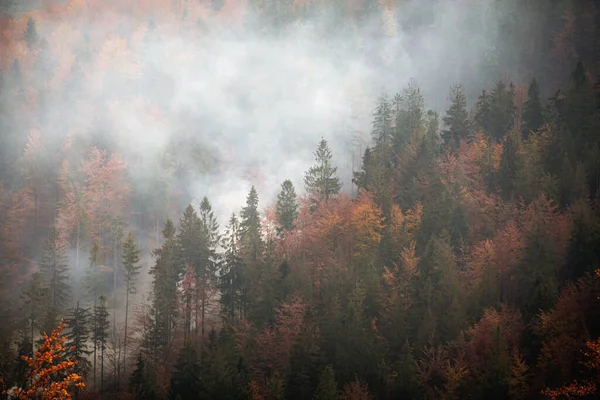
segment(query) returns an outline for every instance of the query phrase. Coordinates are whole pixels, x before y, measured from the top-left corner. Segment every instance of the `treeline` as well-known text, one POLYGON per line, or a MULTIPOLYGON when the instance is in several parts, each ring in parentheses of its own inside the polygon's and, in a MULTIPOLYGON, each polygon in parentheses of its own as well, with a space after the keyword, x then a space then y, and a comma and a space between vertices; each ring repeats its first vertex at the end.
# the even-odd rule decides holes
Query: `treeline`
MULTIPOLYGON (((364 151, 363 166, 353 179, 359 190, 356 199, 343 195, 326 139, 317 146, 314 165, 304 175, 306 195, 298 196, 292 183, 286 179, 274 205, 261 210, 257 191, 253 186, 239 215, 233 214, 222 232, 208 198, 187 207, 177 223, 167 219, 150 268, 151 286, 147 295, 137 296, 136 308, 128 303, 139 282, 140 252, 133 233, 126 235, 117 217, 128 186, 113 172, 122 167, 117 158, 92 149, 80 172, 86 177, 80 187, 81 198, 64 189, 55 224, 22 292, 21 313, 11 315, 11 326, 4 325, 5 350, 2 374, 5 385, 27 387, 21 355, 31 356, 42 331, 50 332, 65 315, 65 357, 78 362, 72 369, 87 381, 87 396, 129 395, 139 399, 255 398, 317 399, 412 398, 549 398, 597 396, 600 324, 600 232, 598 200, 600 99, 579 62, 564 89, 543 102, 535 79, 526 89, 501 80, 480 95, 470 111, 460 84, 450 89, 448 109, 441 118, 426 106, 416 82, 392 97, 383 93, 374 108, 372 146, 364 151), (83 287, 75 304, 68 279, 67 251, 82 244, 82 231, 92 242, 83 287), (108 288, 125 298, 124 315, 117 316, 107 305, 108 288)), ((2 244, 5 251, 13 244, 7 232, 2 244)), ((15 202, 8 216, 20 210, 15 202)))

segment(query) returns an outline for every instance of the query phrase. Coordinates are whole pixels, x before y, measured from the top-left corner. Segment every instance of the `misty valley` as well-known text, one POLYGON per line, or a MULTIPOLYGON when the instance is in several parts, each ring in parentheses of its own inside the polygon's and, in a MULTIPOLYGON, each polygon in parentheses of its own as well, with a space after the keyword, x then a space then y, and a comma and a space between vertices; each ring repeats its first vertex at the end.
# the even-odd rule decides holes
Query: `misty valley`
POLYGON ((600 395, 600 2, 593 0, 37 0, 3 2, 0 12, 0 399, 323 400, 598 399, 600 395))

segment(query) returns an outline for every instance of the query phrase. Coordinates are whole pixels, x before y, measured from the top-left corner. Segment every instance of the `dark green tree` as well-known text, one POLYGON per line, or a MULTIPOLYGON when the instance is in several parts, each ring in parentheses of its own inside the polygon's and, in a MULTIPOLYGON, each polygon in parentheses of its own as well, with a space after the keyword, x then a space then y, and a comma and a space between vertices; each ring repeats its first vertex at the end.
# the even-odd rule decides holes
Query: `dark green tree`
POLYGON ((168 219, 162 232, 163 238, 163 243, 161 247, 152 252, 156 260, 154 265, 149 272, 153 278, 152 283, 152 324, 149 328, 152 339, 151 351, 154 358, 161 352, 165 350, 172 339, 172 333, 177 315, 177 285, 180 275, 178 265, 179 253, 177 243, 175 226, 172 221, 168 219))
POLYGON ((205 318, 207 303, 207 290, 215 284, 217 271, 219 266, 220 256, 217 251, 221 239, 219 231, 219 225, 215 217, 210 203, 207 197, 204 197, 200 205, 200 218, 203 229, 202 231, 205 237, 206 250, 203 254, 202 266, 197 272, 197 287, 201 301, 201 317, 200 326, 201 328, 202 346, 204 346, 205 329, 205 318))
POLYGON ((102 392, 104 388, 104 367, 105 355, 104 353, 107 347, 108 335, 110 325, 109 322, 109 314, 106 305, 106 299, 104 296, 100 296, 98 305, 94 307, 93 311, 92 326, 92 340, 94 347, 93 374, 94 390, 96 387, 96 367, 96 355, 99 350, 100 370, 100 391, 102 392))
POLYGON ((200 372, 201 370, 196 351, 190 342, 186 342, 184 346, 180 351, 174 370, 171 376, 168 400, 191 400, 199 398, 201 387, 200 372))
POLYGON ((446 126, 446 129, 442 130, 441 135, 447 148, 456 149, 460 146, 460 141, 467 138, 469 134, 469 125, 467 107, 467 100, 462 85, 456 84, 450 88, 449 100, 451 103, 450 107, 446 110, 446 114, 443 118, 444 125, 446 126))
POLYGON ((325 139, 321 139, 315 155, 316 164, 310 168, 305 174, 304 179, 306 190, 313 200, 315 202, 327 201, 331 197, 335 196, 339 193, 341 186, 339 179, 335 176, 337 168, 332 166, 332 153, 325 139))
POLYGON ((93 352, 89 348, 88 342, 90 338, 90 311, 86 308, 81 308, 78 301, 76 307, 68 310, 65 324, 67 331, 65 335, 66 340, 65 344, 67 349, 66 354, 70 360, 76 360, 75 372, 81 375, 85 378, 89 372, 91 367, 88 357, 93 352))
MULTIPOLYGON (((30 327, 30 331, 29 342, 32 347, 34 343, 34 336, 35 328, 40 326, 41 319, 43 318, 43 313, 46 306, 47 308, 48 294, 48 289, 44 286, 39 272, 35 272, 30 278, 27 289, 21 295, 26 310, 28 323, 30 327)), ((32 354, 34 353, 33 347, 30 349, 32 354)))
POLYGON ((392 105, 386 93, 384 93, 379 97, 377 106, 373 115, 374 119, 373 120, 372 137, 375 143, 390 143, 393 135, 393 126, 392 105))
POLYGON ((319 377, 319 381, 313 397, 314 400, 336 400, 340 398, 334 376, 333 370, 331 366, 326 366, 321 373, 319 377))
POLYGON ((520 138, 521 134, 515 130, 512 130, 507 136, 503 145, 503 147, 500 164, 499 179, 499 184, 503 194, 506 199, 510 199, 514 194, 517 178, 518 171, 520 167, 520 138))
POLYGON ((130 391, 134 394, 136 399, 141 400, 157 400, 162 399, 156 383, 157 379, 156 374, 150 362, 144 358, 144 357, 140 351, 137 358, 135 368, 130 378, 130 391))
POLYGON ((242 316, 246 301, 244 279, 244 265, 243 261, 239 255, 239 222, 233 213, 227 225, 221 246, 224 250, 219 279, 219 287, 221 294, 220 300, 222 308, 222 315, 232 322, 238 312, 242 316))
POLYGON ((294 225, 298 212, 298 208, 295 190, 293 184, 290 180, 285 180, 282 184, 280 193, 278 194, 276 208, 276 214, 279 225, 278 232, 289 231, 294 230, 294 225))
POLYGON ((124 370, 123 372, 125 375, 127 366, 126 362, 127 352, 128 326, 129 295, 135 293, 136 289, 135 283, 141 267, 139 264, 140 258, 140 250, 137 248, 134 237, 132 232, 129 232, 123 246, 123 260, 122 260, 125 272, 126 293, 125 316, 124 334, 123 353, 123 366, 124 370))
POLYGON ((32 49, 38 41, 38 36, 35 22, 30 16, 27 23, 27 27, 24 33, 24 38, 29 48, 32 49))
POLYGON ((522 129, 523 137, 527 138, 531 132, 536 132, 544 122, 543 109, 540 97, 540 89, 537 80, 533 79, 528 88, 528 99, 523 106, 522 129))
POLYGON ((69 271, 66 242, 61 239, 58 229, 53 227, 42 251, 39 267, 44 283, 49 291, 49 305, 55 308, 59 312, 64 311, 70 298, 69 271))

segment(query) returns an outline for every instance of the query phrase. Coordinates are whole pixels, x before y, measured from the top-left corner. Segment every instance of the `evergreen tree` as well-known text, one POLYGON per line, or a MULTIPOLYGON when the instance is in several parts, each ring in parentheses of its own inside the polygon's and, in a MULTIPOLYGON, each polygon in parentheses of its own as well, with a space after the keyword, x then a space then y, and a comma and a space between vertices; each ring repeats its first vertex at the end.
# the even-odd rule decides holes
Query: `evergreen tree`
POLYGON ((390 143, 393 134, 392 105, 386 94, 384 93, 379 97, 377 106, 374 115, 372 133, 372 137, 376 144, 383 143, 390 143))
POLYGON ((191 400, 199 398, 201 390, 200 371, 200 365, 197 359, 197 355, 195 350, 191 343, 187 342, 180 351, 176 365, 171 377, 168 399, 173 400, 191 400))
POLYGON ((469 127, 467 107, 467 99, 461 84, 456 84, 450 90, 449 99, 451 103, 450 107, 447 109, 446 114, 443 119, 446 129, 442 130, 442 137, 446 146, 452 149, 457 149, 460 145, 460 141, 467 138, 469 134, 469 127))
POLYGON ((93 316, 92 340, 94 347, 94 362, 93 366, 94 386, 94 390, 96 387, 96 354, 98 350, 100 353, 99 359, 100 361, 100 390, 102 393, 104 386, 104 369, 105 353, 108 337, 109 326, 110 327, 108 318, 109 316, 106 305, 106 299, 104 296, 100 296, 98 305, 94 307, 93 316))
MULTIPOLYGON (((179 254, 179 261, 178 270, 181 278, 188 268, 192 268, 197 279, 203 279, 207 273, 208 245, 206 236, 203 231, 203 227, 202 223, 191 203, 185 210, 180 222, 180 227, 177 236, 177 243, 179 254)), ((184 338, 188 339, 191 334, 192 320, 192 297, 187 295, 185 300, 186 304, 185 307, 186 312, 184 316, 184 338)), ((198 296, 196 296, 195 303, 196 329, 198 326, 198 296)))
POLYGON ((135 282, 141 266, 138 264, 140 260, 140 251, 137 247, 134 238, 133 233, 130 231, 123 245, 123 260, 122 260, 125 271, 126 291, 125 318, 123 353, 123 359, 124 373, 125 375, 127 366, 126 362, 127 352, 128 326, 128 317, 129 295, 135 293, 135 282))
POLYGON ((500 180, 499 178, 500 187, 506 199, 510 199, 514 194, 518 171, 520 167, 519 152, 520 154, 520 133, 512 130, 507 136, 503 147, 500 164, 500 180))
POLYGON ((136 400, 159 400, 161 397, 156 382, 156 375, 149 362, 145 359, 141 353, 138 353, 135 368, 130 378, 130 390, 135 396, 136 400))
POLYGON ((172 339, 172 331, 175 323, 177 312, 177 284, 180 276, 178 264, 179 253, 175 235, 176 231, 173 222, 168 219, 162 232, 163 236, 163 245, 152 252, 156 259, 154 266, 148 271, 153 278, 152 285, 152 298, 153 324, 151 333, 154 339, 152 344, 153 356, 157 356, 158 353, 166 348, 172 339))
POLYGON ((485 89, 478 97, 476 105, 476 109, 474 119, 477 129, 481 130, 485 134, 490 135, 491 133, 493 121, 492 118, 492 114, 491 97, 489 93, 485 89))
POLYGON ((29 48, 32 49, 37 42, 38 40, 38 36, 35 22, 30 16, 27 23, 27 27, 24 34, 24 38, 29 48))
POLYGON ((257 263, 261 258, 263 243, 261 233, 261 227, 260 216, 258 208, 258 195, 254 186, 252 186, 246 200, 246 206, 242 208, 240 215, 240 243, 243 256, 248 263, 257 263))
POLYGON ((335 176, 337 168, 332 166, 332 154, 325 139, 321 139, 315 155, 316 164, 310 168, 305 174, 304 180, 307 192, 315 202, 327 201, 330 197, 334 197, 339 193, 341 186, 339 179, 335 176))
POLYGON ((219 257, 217 250, 220 241, 219 226, 212 210, 212 207, 207 197, 204 197, 200 205, 200 219, 202 223, 203 230, 202 231, 205 237, 204 242, 206 245, 206 251, 203 253, 202 268, 198 270, 196 287, 200 290, 201 306, 201 319, 200 323, 201 327, 202 346, 204 345, 205 329, 205 318, 207 303, 207 291, 214 283, 219 263, 219 257))
POLYGON ((68 358, 77 362, 74 371, 86 378, 91 366, 88 357, 92 352, 88 346, 88 342, 90 334, 89 326, 90 320, 90 314, 89 309, 80 307, 78 301, 76 307, 68 310, 65 325, 68 330, 65 335, 66 341, 66 354, 68 358))
POLYGON ((494 88, 491 93, 491 123, 486 133, 499 142, 513 126, 516 109, 514 102, 514 86, 512 82, 508 84, 502 80, 498 80, 494 88))
POLYGON ((544 122, 543 115, 543 109, 540 97, 540 91, 538 83, 536 79, 533 79, 528 88, 528 99, 523 106, 523 116, 522 131, 524 138, 527 138, 531 132, 536 132, 544 122))
POLYGON ((232 320, 235 318, 236 313, 243 313, 245 301, 246 302, 244 290, 245 286, 244 282, 243 265, 243 260, 238 256, 239 246, 239 223, 235 215, 232 213, 221 245, 224 250, 223 261, 221 268, 219 279, 219 288, 221 293, 220 300, 222 307, 222 313, 225 318, 232 320))
POLYGON ((318 384, 313 397, 314 400, 336 400, 340 398, 334 376, 333 370, 331 366, 326 366, 323 370, 320 375, 318 384))
POLYGON ((290 231, 294 229, 294 225, 298 212, 297 210, 298 206, 296 200, 296 195, 294 187, 290 180, 285 180, 282 184, 280 193, 278 194, 276 208, 276 214, 279 225, 278 230, 280 233, 285 230, 290 231))
POLYGON ((48 288, 49 292, 49 306, 51 306, 59 312, 65 309, 70 298, 69 274, 69 269, 66 244, 62 239, 57 229, 53 227, 42 251, 39 267, 45 284, 48 288))
MULTIPOLYGON (((47 305, 44 303, 48 301, 48 289, 44 286, 39 272, 35 272, 31 277, 29 281, 28 287, 25 292, 22 293, 21 298, 23 299, 27 314, 27 318, 29 323, 30 329, 29 343, 32 347, 34 343, 34 337, 35 327, 40 325, 41 320, 43 317, 43 310, 47 305)), ((33 347, 30 349, 33 355, 34 350, 33 347)))
POLYGON ((424 99, 416 81, 412 79, 407 88, 403 91, 402 95, 396 95, 393 102, 394 112, 394 122, 395 126, 393 142, 393 148, 394 154, 400 154, 407 143, 414 139, 422 139, 425 134, 425 112, 424 99))

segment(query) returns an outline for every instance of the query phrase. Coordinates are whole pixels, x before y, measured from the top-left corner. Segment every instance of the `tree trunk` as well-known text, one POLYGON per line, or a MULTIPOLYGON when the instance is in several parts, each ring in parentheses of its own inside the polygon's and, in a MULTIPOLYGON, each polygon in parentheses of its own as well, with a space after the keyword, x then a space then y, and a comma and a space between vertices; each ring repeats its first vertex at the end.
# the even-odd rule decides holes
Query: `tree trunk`
POLYGON ((123 358, 123 372, 124 376, 126 374, 126 370, 127 364, 126 365, 127 345, 127 339, 128 317, 128 310, 129 288, 127 288, 126 297, 125 321, 124 334, 123 358))

